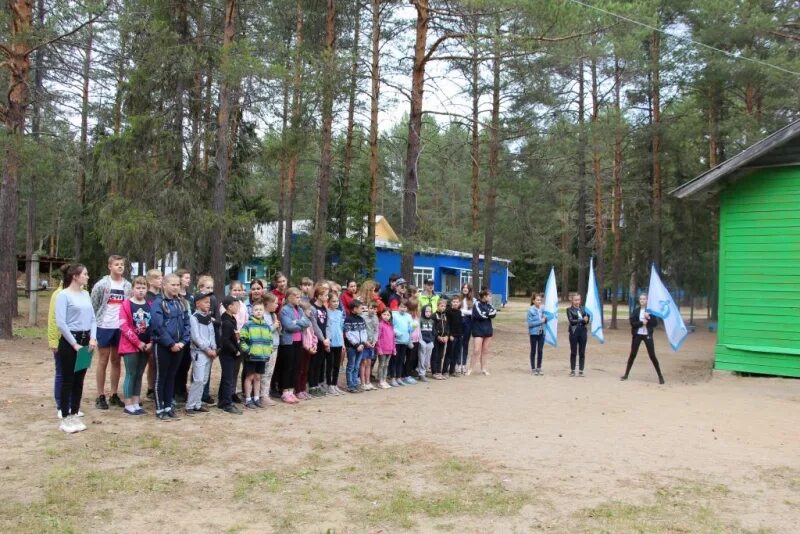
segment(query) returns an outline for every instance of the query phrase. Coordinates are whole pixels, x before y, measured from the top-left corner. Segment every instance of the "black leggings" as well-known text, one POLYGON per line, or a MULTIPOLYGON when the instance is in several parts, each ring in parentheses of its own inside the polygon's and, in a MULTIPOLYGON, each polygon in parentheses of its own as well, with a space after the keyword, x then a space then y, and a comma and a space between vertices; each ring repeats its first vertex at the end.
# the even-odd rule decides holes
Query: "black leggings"
MULTIPOLYGON (((544 339, 544 334, 540 334, 536 335, 530 335, 530 361, 531 369, 541 369, 542 363, 544 339)), ((572 363, 574 370, 574 360, 572 363)))
POLYGON ((434 341, 434 346, 432 354, 431 363, 431 373, 435 375, 441 374, 442 370, 442 362, 445 355, 446 343, 441 342, 437 337, 434 341))
POLYGON ((417 374, 416 370, 418 366, 419 360, 419 343, 414 343, 412 347, 408 348, 406 352, 406 359, 404 367, 404 372, 403 376, 412 376, 412 374, 417 374))
POLYGON ((337 386, 340 370, 342 347, 331 347, 330 352, 325 352, 324 373, 327 385, 332 386, 337 386))
POLYGON ((579 356, 579 370, 583 372, 585 361, 585 353, 587 341, 587 332, 585 328, 580 328, 574 332, 571 332, 569 336, 570 346, 570 368, 573 372, 576 368, 576 356, 579 356))
POLYGON ((399 379, 404 377, 405 363, 407 348, 408 348, 406 344, 396 344, 396 354, 391 359, 389 365, 389 377, 399 379))
POLYGON ((153 345, 156 368, 156 381, 155 396, 157 413, 171 409, 174 397, 175 387, 175 377, 182 359, 183 355, 182 351, 178 352, 173 352, 167 347, 156 343, 153 345))
POLYGON ((176 395, 182 396, 185 398, 188 394, 187 383, 192 360, 190 351, 191 349, 190 344, 187 344, 181 352, 181 359, 175 377, 174 391, 176 395))
POLYGON ((644 342, 650 359, 660 379, 662 376, 659 363, 656 357, 653 340, 649 335, 634 334, 632 338, 631 351, 627 364, 624 377, 628 376, 638 352, 641 343, 644 342))
MULTIPOLYGON (((78 413, 82 396, 84 379, 87 369, 76 372, 74 370, 77 357, 77 352, 62 336, 59 341, 56 357, 59 361, 62 374, 60 387, 59 408, 64 418, 70 415, 74 415, 78 413)), ((88 332, 82 333, 72 332, 78 344, 82 346, 88 346, 90 336, 88 332)))
POLYGON ((281 375, 279 381, 279 386, 281 391, 293 389, 295 384, 295 376, 298 364, 303 351, 302 345, 302 341, 295 341, 290 345, 280 345, 278 353, 278 361, 283 360, 281 368, 281 375))
POLYGON ((324 343, 320 340, 317 345, 317 352, 312 358, 310 364, 308 376, 308 382, 310 387, 315 387, 325 382, 324 369, 325 363, 328 357, 328 354, 325 349, 324 343))

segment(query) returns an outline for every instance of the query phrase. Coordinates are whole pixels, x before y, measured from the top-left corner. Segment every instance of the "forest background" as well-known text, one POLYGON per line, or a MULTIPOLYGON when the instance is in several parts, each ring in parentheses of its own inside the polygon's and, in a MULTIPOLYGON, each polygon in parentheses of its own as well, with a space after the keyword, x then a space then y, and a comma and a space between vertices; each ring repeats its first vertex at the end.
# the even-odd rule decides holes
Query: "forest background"
POLYGON ((598 283, 613 300, 612 328, 616 327, 618 289, 644 285, 652 261, 672 287, 716 302, 717 211, 714 201, 677 202, 667 192, 800 116, 800 5, 795 1, 729 0, 493 0, 367 0, 8 0, 0 15, 2 184, 0 203, 0 337, 9 337, 16 308, 17 254, 70 257, 85 263, 95 276, 103 273, 108 252, 149 264, 176 250, 184 267, 225 279, 225 266, 249 260, 256 255, 255 224, 278 221, 278 252, 268 263, 292 276, 363 277, 374 256, 374 229, 366 221, 383 214, 398 231, 403 243, 402 275, 410 278, 414 249, 425 246, 471 251, 475 267, 479 253, 511 258, 515 289, 540 290, 551 265, 557 268, 560 293, 585 292, 589 256, 595 256, 598 283), (313 236, 292 241, 292 222, 313 219, 313 236))

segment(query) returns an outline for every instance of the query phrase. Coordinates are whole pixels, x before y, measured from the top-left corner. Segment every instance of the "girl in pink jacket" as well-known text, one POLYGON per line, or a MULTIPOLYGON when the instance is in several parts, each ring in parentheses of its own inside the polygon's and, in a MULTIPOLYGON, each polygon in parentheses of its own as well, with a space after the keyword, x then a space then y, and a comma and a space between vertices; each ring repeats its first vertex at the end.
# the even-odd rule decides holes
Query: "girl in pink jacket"
POLYGON ((150 305, 145 299, 148 287, 145 277, 138 277, 133 280, 132 296, 123 302, 120 308, 120 330, 121 334, 118 351, 125 366, 125 376, 123 386, 123 392, 125 407, 124 414, 138 416, 147 414, 140 405, 140 394, 143 374, 148 361, 148 355, 152 347, 150 325, 150 305))
POLYGON ((375 349, 378 356, 378 370, 377 374, 379 385, 382 389, 388 389, 391 387, 387 381, 388 369, 390 358, 396 354, 395 339, 391 310, 386 309, 381 313, 378 328, 377 340, 375 349))

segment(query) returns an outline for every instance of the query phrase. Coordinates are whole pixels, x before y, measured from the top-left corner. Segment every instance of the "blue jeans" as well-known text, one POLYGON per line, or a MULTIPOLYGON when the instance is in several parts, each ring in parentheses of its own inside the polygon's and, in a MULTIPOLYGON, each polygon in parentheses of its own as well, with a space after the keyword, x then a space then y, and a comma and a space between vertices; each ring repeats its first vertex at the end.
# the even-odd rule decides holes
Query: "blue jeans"
POLYGON ((355 388, 360 384, 359 373, 362 356, 361 352, 357 351, 356 348, 348 347, 347 350, 347 361, 346 372, 347 388, 355 388))
POLYGON ((457 365, 467 365, 468 359, 470 341, 472 326, 472 320, 470 316, 469 318, 462 318, 462 326, 463 330, 460 359, 455 360, 457 365))

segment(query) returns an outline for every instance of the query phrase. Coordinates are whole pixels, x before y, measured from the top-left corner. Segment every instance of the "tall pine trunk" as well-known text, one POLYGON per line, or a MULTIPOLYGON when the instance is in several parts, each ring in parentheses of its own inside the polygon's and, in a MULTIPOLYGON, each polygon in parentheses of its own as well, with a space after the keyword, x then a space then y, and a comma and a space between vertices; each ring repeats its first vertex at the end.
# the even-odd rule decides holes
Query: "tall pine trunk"
POLYGON ((414 258, 414 249, 416 245, 417 202, 418 180, 418 163, 421 151, 422 108, 423 102, 424 80, 426 61, 426 43, 430 16, 428 0, 417 0, 414 4, 417 12, 416 31, 412 77, 410 111, 404 184, 401 229, 402 248, 401 265, 401 275, 408 280, 413 280, 414 258))
POLYGON ((494 36, 492 66, 492 101, 490 135, 488 161, 488 173, 487 196, 484 221, 484 259, 482 283, 482 289, 491 289, 491 278, 496 212, 497 186, 499 171, 500 133, 500 77, 501 71, 500 28, 498 23, 494 36))
MULTIPOLYGON (((479 247, 479 219, 480 215, 479 206, 480 149, 479 114, 480 84, 480 51, 476 40, 476 42, 472 50, 470 62, 471 74, 472 115, 471 128, 471 236, 472 250, 471 273, 471 284, 475 292, 479 287, 479 271, 480 267, 479 258, 480 254, 479 247)), ((477 36, 479 26, 477 16, 472 17, 472 33, 477 36)))
POLYGON ((336 15, 335 0, 327 0, 323 82, 321 155, 315 218, 312 261, 312 276, 314 280, 322 280, 325 274, 327 234, 327 224, 329 204, 329 191, 332 167, 332 132, 333 108, 336 61, 335 54, 335 21, 336 15))
MULTIPOLYGON (((26 260, 25 279, 25 285, 29 298, 37 298, 31 291, 32 256, 36 245, 36 184, 37 180, 36 173, 32 172, 29 179, 27 207, 26 242, 25 256, 26 260)), ((31 136, 35 144, 39 144, 41 125, 41 101, 44 96, 43 91, 44 59, 44 51, 41 47, 35 52, 34 91, 31 136)), ((45 12, 44 0, 37 0, 37 25, 40 30, 44 30, 45 12)), ((34 325, 37 318, 34 316, 34 325)))
POLYGON ((586 297, 587 275, 586 210, 586 160, 587 138, 585 130, 585 102, 584 61, 581 56, 578 67, 578 136, 577 169, 578 192, 577 203, 577 226, 578 278, 577 289, 584 302, 586 297))
POLYGON ((296 191, 296 182, 299 159, 300 127, 302 104, 302 73, 303 69, 302 56, 304 18, 302 4, 298 0, 296 11, 296 47, 294 61, 293 88, 291 122, 291 146, 287 172, 285 199, 285 210, 284 249, 282 263, 282 270, 287 278, 291 277, 292 244, 294 206, 296 191))
POLYGON ((4 120, 6 132, 4 161, 2 181, 0 185, 0 251, 0 302, 0 339, 8 339, 12 337, 12 319, 17 313, 16 282, 17 265, 16 260, 16 229, 19 205, 20 150, 24 133, 26 109, 29 104, 29 89, 28 80, 30 65, 30 46, 29 35, 31 30, 33 10, 32 0, 9 0, 10 16, 10 42, 6 45, 10 53, 4 63, 10 74, 7 93, 8 101, 7 106, 0 107, 0 115, 4 120))
MULTIPOLYGON (((282 255, 283 251, 284 235, 285 213, 286 186, 288 178, 288 151, 287 149, 289 141, 290 93, 291 85, 289 76, 285 75, 282 82, 281 135, 281 144, 282 148, 280 156, 280 179, 278 203, 278 215, 276 245, 275 250, 278 255, 282 255)), ((286 50, 288 51, 291 45, 292 39, 292 29, 288 26, 286 38, 286 50)), ((289 72, 291 65, 291 57, 286 53, 285 66, 285 72, 289 72)))
POLYGON ((74 255, 76 260, 80 261, 83 251, 85 211, 86 207, 86 180, 89 161, 88 138, 88 123, 90 78, 93 42, 93 26, 89 24, 87 30, 87 34, 84 54, 81 107, 80 158, 78 177, 78 188, 79 214, 75 223, 75 232, 74 255))
POLYGON ((217 120, 217 147, 216 152, 217 176, 215 181, 212 202, 212 207, 214 214, 214 223, 211 244, 211 269, 212 275, 216 281, 216 292, 218 297, 222 297, 222 290, 226 282, 225 267, 226 258, 225 253, 225 240, 226 236, 224 219, 225 213, 226 188, 229 177, 231 145, 231 114, 233 106, 231 88, 235 81, 230 79, 231 73, 230 65, 232 49, 234 44, 237 7, 237 0, 225 0, 224 11, 223 40, 220 72, 219 105, 217 120))
POLYGON ((338 226, 337 232, 339 239, 345 239, 347 228, 347 199, 349 194, 353 155, 354 120, 356 100, 358 85, 358 68, 360 56, 359 50, 361 12, 361 6, 359 2, 356 7, 350 77, 348 93, 348 101, 346 131, 340 199, 338 205, 338 211, 336 215, 338 226))
MULTIPOLYGON (((371 67, 370 120, 369 143, 370 150, 369 161, 370 186, 369 193, 368 239, 367 240, 371 247, 375 245, 375 222, 377 215, 377 210, 379 175, 378 129, 380 85, 380 35, 381 31, 380 10, 380 0, 371 0, 372 20, 371 49, 371 67)), ((374 270, 374 265, 370 268, 374 270)))
MULTIPOLYGON (((172 160, 173 185, 179 185, 183 184, 184 174, 183 156, 184 136, 184 125, 185 109, 184 94, 186 90, 186 76, 182 66, 177 73, 173 98, 175 113, 173 126, 174 144, 172 160)), ((188 17, 189 13, 188 0, 176 0, 174 4, 175 13, 173 14, 179 41, 178 54, 181 60, 189 47, 190 38, 188 17)))
POLYGON ((615 52, 614 77, 614 122, 613 165, 612 169, 613 181, 612 223, 613 245, 612 272, 612 306, 611 329, 617 329, 618 290, 621 283, 620 277, 621 249, 621 226, 622 190, 621 183, 623 158, 622 143, 621 84, 621 70, 618 57, 615 52))
POLYGON ((603 180, 601 166, 599 130, 599 104, 597 69, 597 58, 593 56, 590 69, 591 76, 592 110, 592 162, 594 181, 594 210, 595 220, 594 251, 596 259, 595 266, 596 282, 602 299, 604 285, 605 253, 605 237, 603 197, 603 180))
POLYGON ((662 201, 662 181, 660 156, 661 148, 661 121, 660 98, 660 35, 657 31, 651 35, 650 44, 651 78, 652 134, 651 142, 652 162, 652 235, 651 239, 652 253, 652 260, 660 271, 661 267, 662 201))

